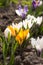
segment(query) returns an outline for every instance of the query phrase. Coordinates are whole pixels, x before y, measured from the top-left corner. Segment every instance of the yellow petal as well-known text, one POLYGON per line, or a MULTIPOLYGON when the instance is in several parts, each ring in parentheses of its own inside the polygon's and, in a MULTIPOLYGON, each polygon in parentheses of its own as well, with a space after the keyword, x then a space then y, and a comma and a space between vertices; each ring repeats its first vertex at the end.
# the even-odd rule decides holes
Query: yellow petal
POLYGON ((16 34, 14 29, 11 25, 7 27, 11 30, 12 37, 13 36, 17 35, 16 34))
POLYGON ((29 29, 25 30, 24 31, 24 38, 26 38, 29 31, 29 29))

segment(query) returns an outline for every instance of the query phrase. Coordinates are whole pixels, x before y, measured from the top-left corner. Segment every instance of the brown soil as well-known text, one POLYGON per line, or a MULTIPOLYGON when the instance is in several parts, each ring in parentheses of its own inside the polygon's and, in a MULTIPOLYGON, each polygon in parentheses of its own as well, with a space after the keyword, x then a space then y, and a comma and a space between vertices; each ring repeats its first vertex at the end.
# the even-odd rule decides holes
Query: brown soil
POLYGON ((0 27, 3 32, 4 30, 7 26, 8 25, 12 23, 13 22, 17 23, 16 22, 18 23, 21 19, 20 17, 15 14, 16 5, 12 4, 8 7, 6 8, 0 8, 0 27))

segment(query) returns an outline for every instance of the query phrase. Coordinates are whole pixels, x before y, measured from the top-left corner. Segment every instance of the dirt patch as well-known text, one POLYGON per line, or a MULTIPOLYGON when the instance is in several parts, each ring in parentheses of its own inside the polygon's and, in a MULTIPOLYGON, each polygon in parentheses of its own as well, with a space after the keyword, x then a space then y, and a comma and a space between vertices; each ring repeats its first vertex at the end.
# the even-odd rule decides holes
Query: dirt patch
POLYGON ((0 8, 0 27, 3 32, 4 30, 7 26, 13 22, 17 23, 16 22, 18 23, 21 19, 20 17, 15 14, 15 10, 17 5, 15 5, 12 3, 9 7, 5 8, 0 8))

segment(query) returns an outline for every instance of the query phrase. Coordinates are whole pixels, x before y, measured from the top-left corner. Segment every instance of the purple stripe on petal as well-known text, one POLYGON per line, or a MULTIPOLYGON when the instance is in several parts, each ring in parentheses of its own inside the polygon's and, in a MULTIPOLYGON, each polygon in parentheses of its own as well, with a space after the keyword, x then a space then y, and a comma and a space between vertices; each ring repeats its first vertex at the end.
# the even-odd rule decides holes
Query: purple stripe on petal
POLYGON ((34 1, 33 0, 32 5, 35 9, 37 6, 36 7, 36 2, 34 1))
POLYGON ((25 18, 25 16, 26 16, 23 12, 21 16, 23 17, 21 18, 25 18))
POLYGON ((28 12, 28 6, 26 4, 24 7, 24 11, 28 12))

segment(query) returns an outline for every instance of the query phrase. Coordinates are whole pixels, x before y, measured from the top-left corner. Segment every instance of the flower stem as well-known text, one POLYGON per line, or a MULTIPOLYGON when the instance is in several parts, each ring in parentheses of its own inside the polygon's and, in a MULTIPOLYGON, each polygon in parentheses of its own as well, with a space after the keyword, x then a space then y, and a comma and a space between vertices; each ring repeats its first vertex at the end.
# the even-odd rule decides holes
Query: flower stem
POLYGON ((16 45, 12 44, 11 55, 9 65, 13 65, 14 63, 14 58, 15 60, 14 53, 16 52, 18 45, 18 43, 14 44, 16 45))

